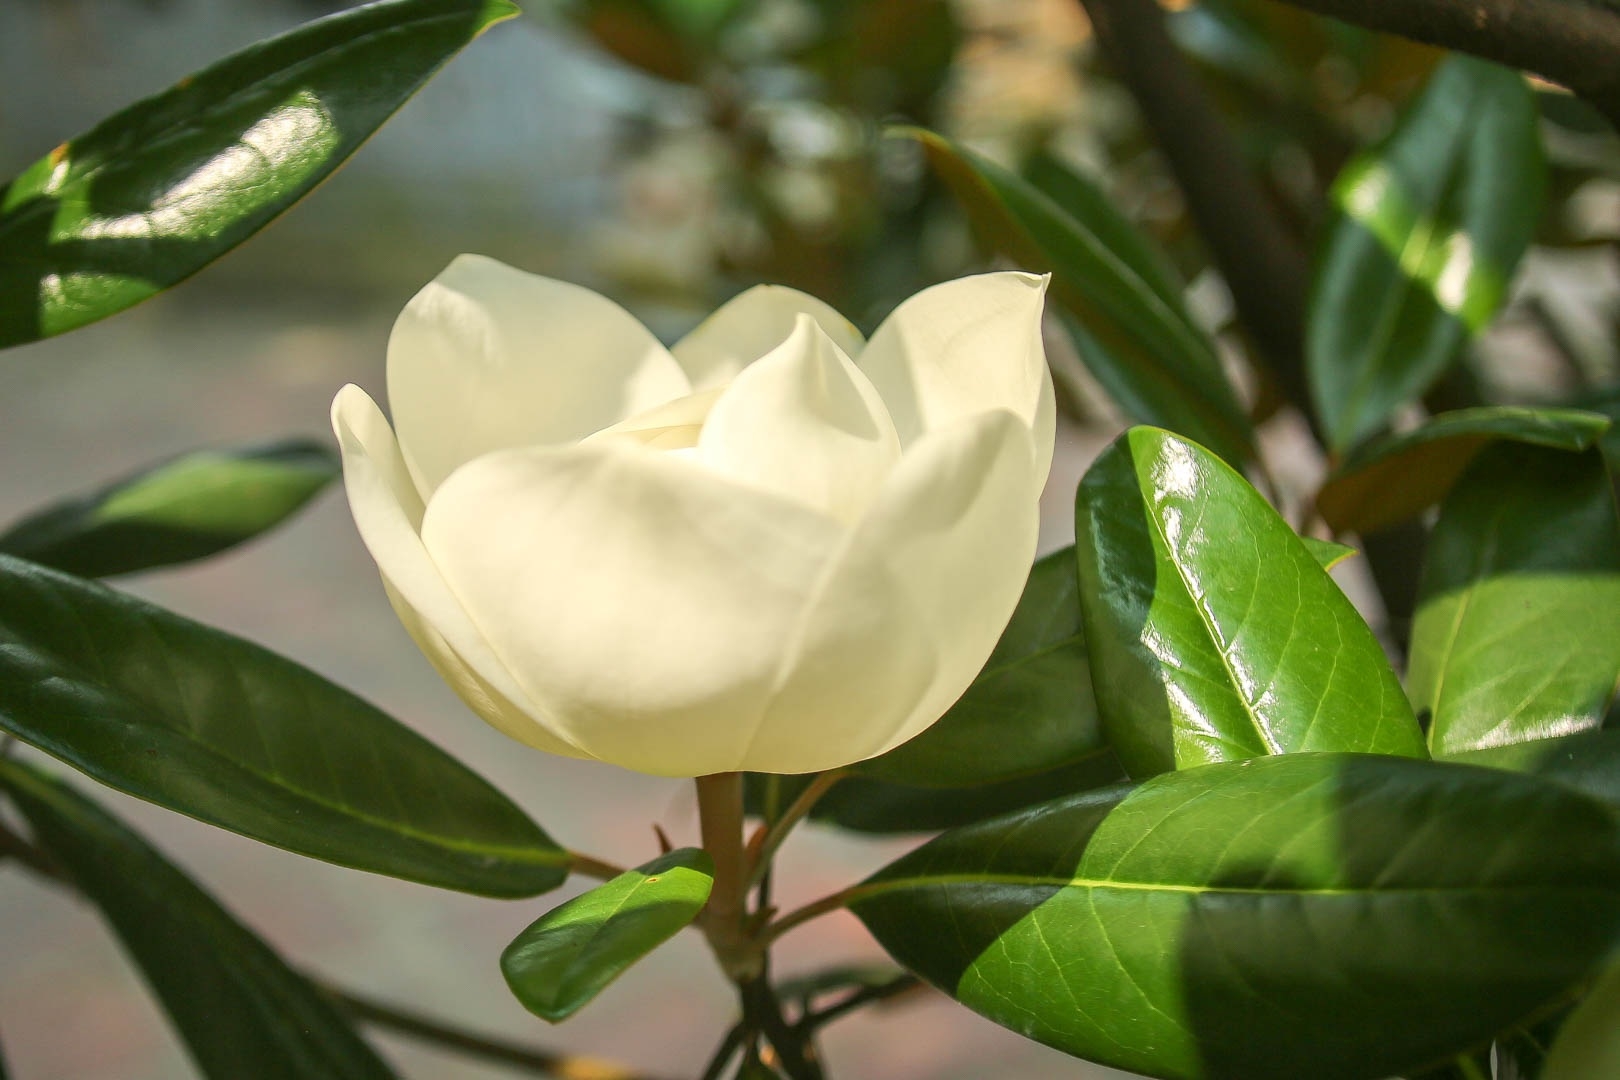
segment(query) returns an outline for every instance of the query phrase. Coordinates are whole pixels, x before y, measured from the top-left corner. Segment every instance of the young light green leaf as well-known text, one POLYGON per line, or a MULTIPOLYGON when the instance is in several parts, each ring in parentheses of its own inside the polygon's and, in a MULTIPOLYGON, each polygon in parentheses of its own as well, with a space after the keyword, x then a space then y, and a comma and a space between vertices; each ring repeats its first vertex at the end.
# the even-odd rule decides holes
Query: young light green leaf
POLYGON ((918 140, 934 170, 949 187, 986 242, 1030 270, 1052 272, 1051 299, 1073 317, 1070 323, 1083 358, 1097 379, 1132 417, 1179 431, 1239 465, 1253 456, 1253 429, 1224 374, 1212 341, 1191 319, 1169 281, 1163 260, 1101 194, 1072 172, 1058 180, 1047 174, 1046 187, 1070 198, 1070 204, 1061 206, 1037 187, 992 162, 931 132, 906 129, 896 132, 918 140), (1135 242, 1116 247, 1122 234, 1135 235, 1135 242))
POLYGON ((491 24, 518 12, 508 0, 384 0, 314 22, 250 47, 105 120, 87 133, 61 145, 0 190, 0 348, 62 333, 120 311, 181 281, 248 238, 329 175, 451 57, 491 24))
POLYGON ((393 1075, 326 997, 190 879, 108 813, 61 782, 20 763, 0 760, 0 784, 27 820, 44 852, 65 870, 81 893, 98 907, 164 1007, 202 1073, 213 1080, 284 1080, 291 1077, 320 1077, 335 1080, 386 1080, 393 1075))
POLYGON ((1306 351, 1313 403, 1332 451, 1341 452, 1383 426, 1394 409, 1425 391, 1453 362, 1467 342, 1485 328, 1500 307, 1541 212, 1546 171, 1533 96, 1518 72, 1455 54, 1438 67, 1426 89, 1386 142, 1352 161, 1338 177, 1332 193, 1337 212, 1318 269, 1308 312, 1306 351))
POLYGON ((119 790, 244 835, 325 861, 454 889, 495 896, 529 896, 558 886, 567 876, 568 857, 524 813, 470 770, 376 708, 297 664, 250 643, 101 586, 0 554, 0 727, 119 790))
POLYGON ((1620 964, 1613 964, 1604 974, 1589 993, 1564 1022, 1544 1062, 1539 1080, 1592 1080, 1596 1078, 1620 1076, 1620 964))
POLYGON ((953 707, 929 729, 896 749, 854 766, 857 774, 908 786, 951 788, 986 784, 1046 771, 1106 753, 1092 695, 1079 607, 1073 548, 1067 548, 1036 561, 1016 611, 979 676, 953 707))
POLYGON ((848 904, 894 958, 970 1008, 1059 1050, 1118 1068, 1173 1080, 1378 1080, 1463 1051, 1554 1000, 1591 971, 1620 932, 1620 826, 1604 808, 1560 786, 1505 772, 1378 755, 1290 754, 1163 774, 1137 787, 1071 797, 946 834, 857 885, 848 904))
POLYGON ((713 863, 706 852, 684 847, 620 875, 550 911, 519 934, 503 952, 499 961, 508 986, 525 1008, 551 1022, 559 1022, 576 1012, 622 973, 691 922, 707 903, 713 883, 713 863))
POLYGON ((1356 549, 1348 545, 1307 536, 1301 536, 1300 540, 1307 550, 1324 570, 1330 570, 1357 554, 1356 549))
POLYGON ((79 576, 102 577, 192 561, 224 551, 277 525, 306 504, 341 471, 336 456, 326 446, 310 440, 292 439, 269 444, 219 450, 195 451, 140 470, 91 493, 48 506, 19 520, 0 536, 0 551, 79 576))
POLYGON ((1426 554, 1410 652, 1408 690, 1416 707, 1429 713, 1429 745, 1436 755, 1557 736, 1600 727, 1620 673, 1620 528, 1608 474, 1599 452, 1573 453, 1504 443, 1481 454, 1445 501, 1426 554))
POLYGON ((1349 750, 1425 757, 1421 734, 1404 693, 1376 638, 1309 548, 1243 478, 1208 450, 1160 429, 1140 427, 1129 430, 1096 460, 1078 488, 1076 522, 1080 593, 1094 687, 1105 735, 1129 773, 1136 778, 1208 762, 1311 750, 1349 750))
POLYGON ((1316 497, 1317 510, 1335 531, 1373 532, 1395 524, 1441 501, 1475 456, 1494 442, 1506 441, 1576 452, 1592 447, 1610 427, 1609 419, 1599 413, 1574 409, 1514 406, 1486 406, 1438 414, 1413 430, 1377 438, 1352 453, 1332 471, 1316 497))

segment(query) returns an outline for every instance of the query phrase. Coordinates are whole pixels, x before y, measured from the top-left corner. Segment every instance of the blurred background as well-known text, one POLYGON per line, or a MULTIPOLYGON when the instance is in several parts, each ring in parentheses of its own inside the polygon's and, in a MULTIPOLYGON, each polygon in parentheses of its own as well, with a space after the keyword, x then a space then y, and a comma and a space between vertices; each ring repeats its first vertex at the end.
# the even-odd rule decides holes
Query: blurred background
MULTIPOLYGON (((967 226, 910 141, 882 137, 891 123, 938 129, 1016 169, 1052 159, 1091 177, 1164 246, 1187 282, 1195 314, 1221 336, 1231 366, 1250 387, 1243 342, 1230 331, 1231 303, 1126 92, 1098 62, 1078 0, 530 0, 526 17, 497 27, 451 64, 334 179, 264 233, 184 286, 100 325, 0 355, 0 521, 163 456, 200 446, 326 432, 329 399, 347 381, 381 394, 386 333, 402 304, 459 252, 476 251, 602 290, 672 339, 735 291, 762 280, 791 284, 825 298, 867 329, 918 287, 987 265, 967 226)), ((549 1029, 510 998, 495 963, 501 947, 557 898, 499 904, 315 864, 98 790, 293 961, 345 986, 548 1047, 613 1057, 662 1076, 693 1076, 731 1019, 731 997, 695 934, 677 939, 562 1028, 549 1029)), ((566 845, 629 864, 652 856, 656 822, 679 843, 697 836, 690 786, 522 751, 464 711, 416 652, 390 611, 338 491, 276 534, 213 562, 125 581, 124 587, 299 659, 416 727, 505 790, 566 845)), ((1256 0, 1173 4, 1176 39, 1191 55, 1288 225, 1308 248, 1321 222, 1326 188, 1350 153, 1385 133, 1438 54, 1256 0)), ((9 176, 109 113, 240 47, 347 4, 309 0, 4 0, 0 5, 0 175, 9 176)), ((1569 97, 1542 94, 1554 183, 1547 217, 1509 311, 1475 348, 1474 376, 1533 398, 1615 380, 1620 319, 1620 139, 1569 97)), ((90 913, 0 865, 0 1036, 19 1080, 164 1080, 191 1075, 182 1050, 90 913)), ((1042 1049, 937 997, 916 995, 828 1028, 824 1047, 835 1076, 892 1080, 1121 1076, 1042 1049)), ((1061 339, 1052 341, 1065 433, 1051 483, 1045 549, 1068 541, 1075 481, 1122 422, 1061 339)), ((802 829, 790 843, 778 895, 789 906, 836 888, 915 843, 802 829)), ((832 916, 786 938, 778 973, 881 958, 852 917, 832 916)), ((1262 430, 1281 484, 1304 492, 1321 473, 1294 417, 1282 413, 1262 430)), ((381 1038, 406 1076, 450 1080, 517 1075, 381 1038)), ((1343 581, 1365 598, 1353 560, 1343 581)))

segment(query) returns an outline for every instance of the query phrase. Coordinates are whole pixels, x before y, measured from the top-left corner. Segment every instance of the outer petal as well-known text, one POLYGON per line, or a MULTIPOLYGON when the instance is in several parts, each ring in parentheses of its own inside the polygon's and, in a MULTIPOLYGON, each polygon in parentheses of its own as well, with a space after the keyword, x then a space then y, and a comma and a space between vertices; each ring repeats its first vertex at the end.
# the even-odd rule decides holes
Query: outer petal
POLYGON ((459 465, 491 451, 519 446, 572 443, 601 428, 689 392, 689 384, 674 358, 641 324, 611 300, 574 285, 524 273, 482 256, 463 255, 411 300, 397 320, 387 348, 389 399, 405 460, 424 500, 459 465))
POLYGON ((793 333, 781 345, 742 371, 715 404, 698 439, 699 456, 707 466, 744 484, 775 492, 852 525, 862 513, 900 457, 900 444, 886 407, 872 384, 809 316, 800 315, 793 333))
POLYGON ((333 402, 332 422, 342 450, 345 486, 358 531, 380 569, 390 600, 409 633, 446 681, 475 712, 508 735, 545 751, 575 757, 588 756, 546 729, 514 679, 490 649, 440 575, 417 534, 424 510, 404 466, 394 435, 374 402, 359 388, 350 384, 342 389, 333 402))
POLYGON ((864 342, 858 330, 833 308, 812 296, 784 286, 760 285, 747 290, 726 303, 674 346, 672 351, 697 390, 730 382, 742 369, 783 343, 793 331, 800 315, 809 315, 846 355, 857 356, 864 342))
POLYGON ((928 728, 966 690, 989 656, 1020 597, 1034 555, 1038 525, 1037 498, 1045 478, 1025 423, 1011 412, 994 409, 922 435, 906 453, 807 614, 798 647, 790 655, 764 722, 740 767, 763 772, 798 772, 828 769, 882 753, 928 728))
POLYGON ((690 460, 609 441, 564 448, 502 451, 466 465, 439 488, 422 526, 425 545, 492 645, 552 722, 592 756, 639 771, 676 777, 736 770, 815 585, 845 535, 838 523, 792 502, 730 483, 690 460))
POLYGON ((945 427, 966 416, 997 408, 1007 409, 1023 419, 1034 434, 1038 462, 1043 469, 1050 464, 1055 426, 1055 400, 1041 336, 1041 322, 1047 278, 1022 273, 1001 272, 953 280, 930 288, 904 301, 879 327, 857 361, 887 402, 903 444, 908 446, 925 432, 945 427))

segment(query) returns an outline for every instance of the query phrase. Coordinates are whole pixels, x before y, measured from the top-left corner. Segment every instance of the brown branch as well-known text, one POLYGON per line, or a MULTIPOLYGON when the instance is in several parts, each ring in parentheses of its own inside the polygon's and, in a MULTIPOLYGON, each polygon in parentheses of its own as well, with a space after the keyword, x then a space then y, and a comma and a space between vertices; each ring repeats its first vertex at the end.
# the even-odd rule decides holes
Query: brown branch
POLYGON ((1146 124, 1165 155, 1197 227, 1230 290, 1241 322, 1285 394, 1310 415, 1302 355, 1309 262, 1249 169, 1237 143, 1189 63, 1169 36, 1165 14, 1155 0, 1081 0, 1104 56, 1135 97, 1146 124))
POLYGON ((1284 3, 1366 28, 1469 54, 1537 74, 1584 97, 1620 130, 1620 9, 1598 0, 1279 0, 1284 3))

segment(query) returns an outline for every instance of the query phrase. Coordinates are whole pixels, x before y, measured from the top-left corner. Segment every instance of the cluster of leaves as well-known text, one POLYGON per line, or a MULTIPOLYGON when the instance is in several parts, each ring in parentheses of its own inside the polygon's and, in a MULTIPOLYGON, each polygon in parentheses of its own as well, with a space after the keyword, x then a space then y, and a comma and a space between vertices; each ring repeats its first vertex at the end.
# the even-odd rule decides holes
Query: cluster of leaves
MULTIPOLYGON (((902 965, 972 1009, 1071 1054, 1164 1078, 1487 1076, 1580 1080, 1620 1055, 1611 1022, 1620 980, 1600 968, 1620 934, 1620 743, 1605 725, 1620 667, 1620 555, 1608 399, 1455 408, 1393 433, 1390 421, 1455 368, 1498 310, 1533 231, 1545 184, 1534 97, 1518 75, 1455 57, 1440 66, 1390 137, 1346 164, 1335 187, 1307 325, 1308 407, 1333 467, 1312 501, 1323 533, 1375 536, 1419 523, 1421 582, 1411 621, 1373 630, 1327 573, 1350 549, 1300 532, 1238 470, 1263 476, 1254 423, 1168 259, 1092 182, 1045 156, 1020 175, 927 131, 907 131, 991 246, 1052 278, 1053 303, 1090 373, 1137 426, 1101 455, 1077 490, 1075 544, 1034 564, 1024 598, 984 671, 946 717, 918 739, 836 777, 750 777, 751 808, 771 827, 825 788, 812 816, 855 831, 941 834, 837 897, 902 965)), ((299 442, 186 455, 32 515, 0 535, 0 729, 111 787, 261 841, 329 862, 492 897, 535 897, 587 867, 476 775, 373 707, 288 660, 89 580, 202 558, 260 533, 291 514, 336 474, 327 449, 299 442)), ((511 8, 501 0, 388 0, 314 23, 235 56, 63 145, 0 192, 0 345, 26 342, 107 316, 184 278, 255 231, 330 172, 443 62, 511 8)), ((26 838, 0 825, 0 849, 98 904, 209 1077, 391 1076, 336 997, 303 977, 123 823, 43 768, 0 753, 0 793, 28 826, 26 838)), ((714 878, 708 854, 683 848, 609 880, 539 918, 501 957, 513 993, 537 1015, 559 1021, 701 912, 714 878)), ((794 987, 806 1031, 845 1007, 810 1008, 828 990, 858 1004, 894 984, 857 971, 794 987)), ((723 25, 675 19, 703 7, 642 1, 590 8, 607 39, 620 9, 649 10, 689 43, 723 25)), ((790 1076, 820 1075, 809 1059, 781 1064, 790 1076)))

